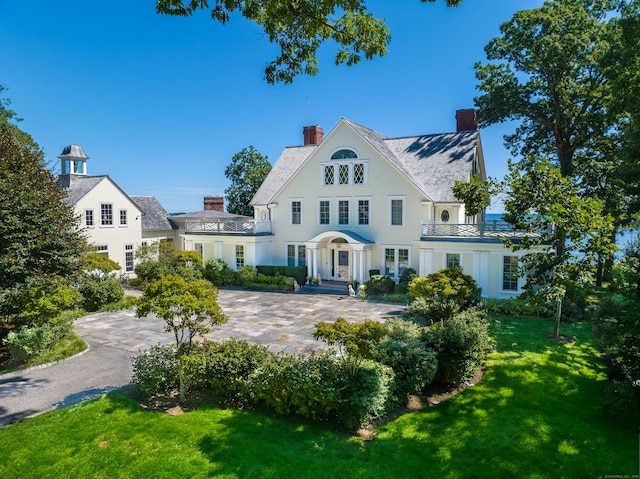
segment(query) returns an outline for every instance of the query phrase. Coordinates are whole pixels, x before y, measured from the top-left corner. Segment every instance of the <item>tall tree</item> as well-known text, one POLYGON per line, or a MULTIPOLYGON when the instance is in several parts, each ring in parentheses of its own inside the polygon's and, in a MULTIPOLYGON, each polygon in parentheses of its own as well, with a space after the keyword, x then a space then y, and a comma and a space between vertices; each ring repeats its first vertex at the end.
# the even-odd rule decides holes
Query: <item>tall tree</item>
MULTIPOLYGON (((60 312, 59 308, 43 308, 37 317, 32 314, 33 304, 63 287, 80 267, 79 258, 86 248, 86 244, 73 211, 64 201, 66 193, 56 186, 56 180, 45 166, 44 155, 33 139, 14 124, 15 113, 8 109, 9 100, 0 100, 0 337, 5 335, 9 329, 19 326, 41 325, 55 318, 60 312)), ((67 303, 63 301, 54 303, 61 308, 67 303)))
MULTIPOLYGON (((367 9, 366 0, 210 0, 156 0, 157 13, 179 16, 192 16, 197 10, 211 8, 211 18, 225 25, 237 13, 261 26, 270 41, 280 46, 280 53, 276 59, 268 63, 265 72, 266 81, 271 84, 278 82, 291 83, 298 74, 316 75, 318 71, 317 49, 325 42, 332 41, 338 45, 339 49, 335 57, 336 64, 356 65, 363 57, 367 59, 386 54, 390 35, 384 19, 374 17, 367 9)), ((444 0, 448 6, 457 6, 463 0, 444 0)), ((437 0, 420 0, 424 3, 437 0)))
MULTIPOLYGON (((612 94, 602 63, 609 50, 612 30, 608 18, 614 10, 616 2, 609 0, 548 0, 541 8, 517 12, 511 20, 500 26, 502 36, 491 41, 485 48, 489 64, 476 64, 476 75, 479 81, 478 88, 484 93, 475 100, 480 109, 480 126, 486 126, 508 120, 521 121, 514 134, 505 136, 505 143, 515 156, 524 157, 551 158, 563 176, 579 180, 578 198, 595 195, 604 201, 605 213, 616 215, 619 224, 622 213, 619 205, 622 200, 616 148, 618 117, 611 114, 612 94)), ((561 227, 556 230, 557 255, 563 258, 566 244, 564 231, 561 227)), ((612 232, 608 242, 615 243, 615 233, 612 232)), ((601 266, 608 257, 600 256, 598 261, 601 266)))
POLYGON ((248 216, 253 216, 253 209, 250 205, 251 200, 271 170, 272 165, 268 162, 268 158, 259 153, 252 145, 233 155, 231 164, 226 167, 225 172, 225 176, 232 182, 225 192, 228 212, 248 216))

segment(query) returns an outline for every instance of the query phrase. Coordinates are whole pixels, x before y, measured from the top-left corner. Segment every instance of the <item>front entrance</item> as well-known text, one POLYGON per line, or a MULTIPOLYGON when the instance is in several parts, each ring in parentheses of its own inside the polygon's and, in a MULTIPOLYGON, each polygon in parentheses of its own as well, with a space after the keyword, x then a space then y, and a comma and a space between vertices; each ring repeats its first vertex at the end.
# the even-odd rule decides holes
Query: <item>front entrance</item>
POLYGON ((349 279, 350 264, 349 259, 350 255, 350 251, 341 249, 332 248, 330 251, 331 253, 331 279, 336 280, 344 281, 348 281, 349 279))

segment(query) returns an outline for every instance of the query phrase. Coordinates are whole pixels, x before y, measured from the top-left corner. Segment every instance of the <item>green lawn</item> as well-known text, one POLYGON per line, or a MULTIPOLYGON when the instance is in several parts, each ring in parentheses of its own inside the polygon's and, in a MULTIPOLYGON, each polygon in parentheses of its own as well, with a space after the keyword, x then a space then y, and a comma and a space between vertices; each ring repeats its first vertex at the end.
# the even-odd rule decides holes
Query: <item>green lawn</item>
POLYGON ((501 318, 494 331, 499 351, 491 355, 484 378, 479 384, 435 407, 404 416, 379 428, 376 439, 366 442, 294 419, 281 419, 245 412, 207 408, 175 417, 145 411, 121 394, 112 394, 98 400, 50 413, 0 429, 0 478, 22 477, 93 478, 141 477, 300 478, 592 478, 638 474, 638 425, 605 417, 602 412, 602 394, 607 375, 592 344, 593 337, 585 325, 564 326, 563 333, 577 336, 576 344, 561 344, 542 337, 553 329, 551 323, 536 320, 501 318))

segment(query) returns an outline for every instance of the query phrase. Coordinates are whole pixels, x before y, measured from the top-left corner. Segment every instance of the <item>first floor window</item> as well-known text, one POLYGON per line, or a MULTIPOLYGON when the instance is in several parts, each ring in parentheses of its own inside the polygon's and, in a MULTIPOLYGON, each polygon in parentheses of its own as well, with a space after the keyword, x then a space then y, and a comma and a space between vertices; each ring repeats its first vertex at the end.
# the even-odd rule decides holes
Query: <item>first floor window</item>
POLYGON ((130 244, 129 245, 125 245, 124 250, 125 248, 125 272, 133 272, 134 270, 134 246, 130 244))
POLYGON ((97 245, 96 248, 96 252, 99 254, 104 256, 108 258, 109 257, 108 246, 109 245, 97 245))
POLYGON ((127 210, 123 209, 121 209, 119 213, 120 225, 121 226, 126 226, 127 224, 127 210))
POLYGON ((404 226, 404 220, 403 199, 391 199, 390 204, 390 222, 391 226, 404 226))
POLYGON ((302 212, 301 204, 302 202, 298 200, 291 202, 291 224, 296 225, 300 225, 302 224, 302 220, 301 216, 302 212))
POLYGON ((198 253, 199 253, 202 258, 203 254, 203 243, 194 243, 194 250, 198 253))
POLYGON ((287 246, 287 266, 306 266, 306 249, 304 245, 297 245, 291 244, 287 246))
POLYGON ((369 200, 358 200, 358 225, 369 225, 369 200))
POLYGON ((242 245, 236 245, 235 247, 235 251, 236 269, 238 269, 244 266, 245 265, 244 246, 242 245))
POLYGON ((503 256, 503 290, 508 291, 518 291, 518 256, 503 256))
POLYGON ((461 267, 460 254, 455 254, 447 253, 446 256, 446 267, 449 268, 459 268, 461 267))
POLYGON ((319 225, 330 225, 330 200, 320 200, 319 205, 319 225))
POLYGON ((101 226, 113 226, 113 204, 101 204, 101 226))
POLYGON ((338 225, 349 225, 349 200, 338 200, 338 225))
POLYGON ((94 225, 94 211, 92 210, 85 210, 85 226, 88 227, 93 227, 94 225))
POLYGON ((385 274, 398 279, 404 271, 409 268, 409 248, 385 248, 384 265, 385 274))

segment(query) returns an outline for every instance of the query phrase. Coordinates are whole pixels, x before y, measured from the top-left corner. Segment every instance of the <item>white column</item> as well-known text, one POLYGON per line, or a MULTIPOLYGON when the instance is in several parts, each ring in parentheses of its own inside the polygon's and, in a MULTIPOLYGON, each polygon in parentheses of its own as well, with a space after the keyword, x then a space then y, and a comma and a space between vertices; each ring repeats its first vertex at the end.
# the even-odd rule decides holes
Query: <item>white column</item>
POLYGON ((313 271, 312 275, 313 277, 317 277, 318 271, 318 251, 317 247, 312 248, 313 254, 313 271))
POLYGON ((366 250, 365 252, 364 250, 360 252, 359 274, 358 283, 363 284, 365 280, 365 270, 366 254, 366 250))

